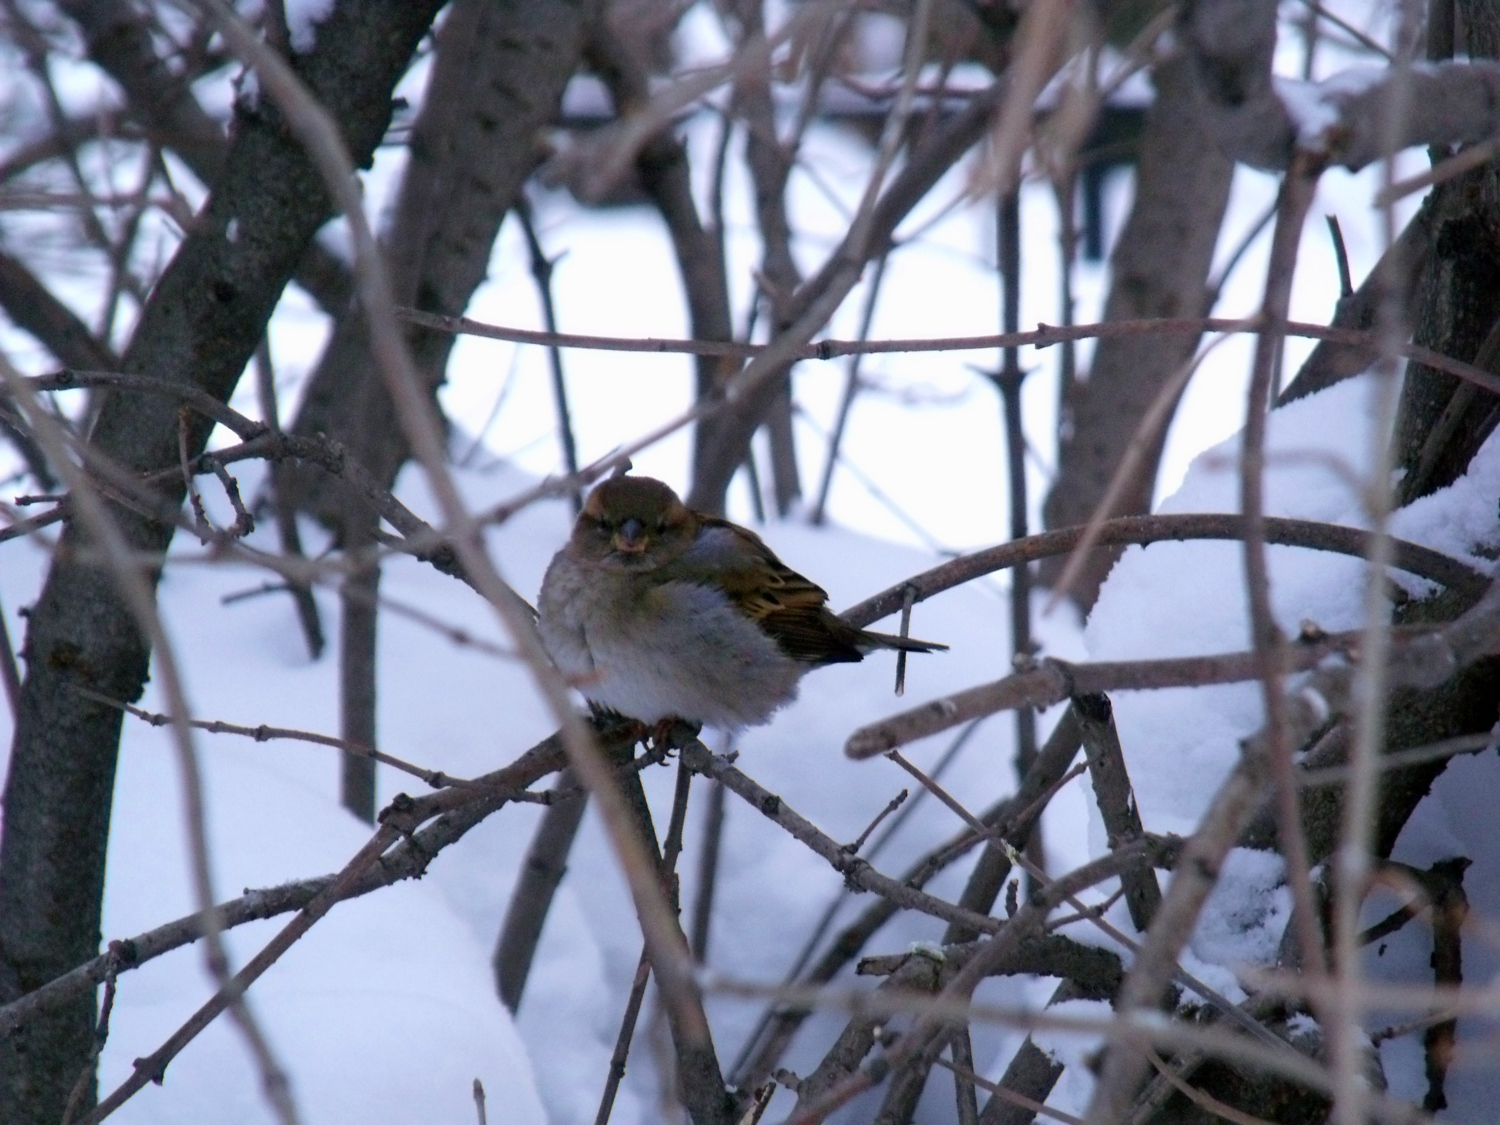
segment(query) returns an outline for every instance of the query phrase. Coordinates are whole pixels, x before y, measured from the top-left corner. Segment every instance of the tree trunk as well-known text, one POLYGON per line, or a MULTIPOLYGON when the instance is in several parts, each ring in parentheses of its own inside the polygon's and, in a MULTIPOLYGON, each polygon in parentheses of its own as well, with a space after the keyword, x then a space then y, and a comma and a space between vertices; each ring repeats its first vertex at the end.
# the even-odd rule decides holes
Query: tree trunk
MULTIPOLYGON (((555 118, 566 83, 577 68, 585 35, 595 14, 595 0, 455 0, 439 30, 432 76, 411 136, 410 157, 385 243, 397 302, 440 314, 461 315, 484 276, 503 219, 539 158, 541 130, 555 118)), ((361 312, 352 308, 339 321, 312 377, 292 431, 302 434, 324 433, 341 442, 387 488, 410 455, 391 400, 370 353, 368 332, 361 312)), ((343 521, 342 485, 308 466, 282 470, 278 482, 293 503, 337 529, 343 521)), ((413 328, 407 333, 418 371, 433 394, 441 383, 454 336, 413 328)))
MULTIPOLYGON (((99 944, 104 867, 122 712, 80 697, 78 686, 121 700, 139 699, 148 672, 149 649, 106 567, 101 567, 80 524, 66 529, 30 622, 23 652, 27 665, 4 799, 4 831, 0 841, 0 1003, 11 1001, 96 954, 99 944)), ((226 401, 252 354, 286 282, 331 207, 320 176, 270 104, 240 108, 223 176, 156 287, 121 364, 126 370, 196 386, 226 401), (225 237, 231 220, 237 223, 237 237, 225 237)), ((392 90, 439 6, 435 0, 345 0, 319 27, 315 51, 291 61, 339 123, 356 161, 367 162, 389 123, 392 90)), ((40 1017, 0 1044, 0 1124, 56 1122, 88 1059, 96 1003, 90 994, 40 1017)), ((115 393, 106 397, 90 442, 96 450, 131 470, 149 472, 177 464, 177 404, 164 397, 115 393)), ((110 510, 129 548, 154 555, 168 548, 173 529, 117 506, 110 510)), ((211 427, 200 419, 191 429, 189 450, 201 451, 211 427)), ((161 487, 167 503, 180 504, 184 489, 179 482, 161 487)))
MULTIPOLYGON (((1207 307, 1209 270, 1227 204, 1233 168, 1199 118, 1199 98, 1187 57, 1174 56, 1154 70, 1156 98, 1146 116, 1137 168, 1134 206, 1111 257, 1112 280, 1104 318, 1108 322, 1140 318, 1201 316, 1207 307)), ((1125 337, 1100 340, 1088 376, 1063 389, 1058 477, 1043 506, 1047 528, 1085 524, 1097 507, 1140 424, 1158 393, 1196 350, 1198 334, 1125 337)), ((1110 515, 1142 514, 1149 511, 1165 430, 1157 436, 1141 471, 1110 515)), ((1093 605, 1100 586, 1119 554, 1119 549, 1094 550, 1070 594, 1085 611, 1093 605)), ((1042 581, 1055 583, 1065 559, 1056 559, 1042 565, 1042 581)))

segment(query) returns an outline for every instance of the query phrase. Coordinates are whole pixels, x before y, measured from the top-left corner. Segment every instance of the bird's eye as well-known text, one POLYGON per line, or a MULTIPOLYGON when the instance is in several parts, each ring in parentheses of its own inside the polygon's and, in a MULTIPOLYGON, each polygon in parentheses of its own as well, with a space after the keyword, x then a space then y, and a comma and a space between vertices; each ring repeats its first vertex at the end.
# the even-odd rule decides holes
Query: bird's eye
POLYGON ((664 518, 657 521, 656 530, 658 534, 666 533, 667 527, 667 523, 664 518))

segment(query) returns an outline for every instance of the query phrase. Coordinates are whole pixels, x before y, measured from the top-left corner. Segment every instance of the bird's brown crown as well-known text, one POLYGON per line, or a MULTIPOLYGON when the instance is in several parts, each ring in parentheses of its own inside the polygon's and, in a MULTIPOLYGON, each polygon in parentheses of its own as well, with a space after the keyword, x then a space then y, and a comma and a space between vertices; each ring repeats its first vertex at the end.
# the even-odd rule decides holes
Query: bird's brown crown
POLYGON ((699 526, 696 515, 686 508, 673 490, 663 482, 647 477, 623 476, 606 480, 590 493, 577 520, 573 534, 573 547, 584 555, 628 570, 651 570, 675 558, 690 546, 699 526))

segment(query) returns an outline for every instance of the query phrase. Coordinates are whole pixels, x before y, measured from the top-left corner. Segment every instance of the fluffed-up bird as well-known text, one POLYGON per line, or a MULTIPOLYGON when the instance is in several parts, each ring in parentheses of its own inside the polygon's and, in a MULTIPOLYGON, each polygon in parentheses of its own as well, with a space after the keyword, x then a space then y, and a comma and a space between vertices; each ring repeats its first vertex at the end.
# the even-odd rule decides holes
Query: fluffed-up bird
POLYGON ((857 629, 827 609, 827 592, 785 565, 756 534, 731 522, 688 509, 668 485, 648 477, 620 476, 604 481, 588 495, 566 546, 555 555, 546 573, 538 601, 540 637, 561 672, 595 705, 651 725, 673 718, 728 729, 760 724, 796 696, 800 678, 813 668, 832 663, 861 661, 868 651, 884 648, 926 653, 948 646, 857 629))

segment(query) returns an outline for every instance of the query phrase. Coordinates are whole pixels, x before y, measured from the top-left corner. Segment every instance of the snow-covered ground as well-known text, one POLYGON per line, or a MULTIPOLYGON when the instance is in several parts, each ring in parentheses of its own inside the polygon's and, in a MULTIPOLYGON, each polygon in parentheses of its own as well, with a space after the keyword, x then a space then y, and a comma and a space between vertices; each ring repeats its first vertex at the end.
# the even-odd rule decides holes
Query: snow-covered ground
MULTIPOLYGON (((288 1067, 308 1121, 445 1121, 469 1120, 471 1079, 479 1077, 506 1121, 591 1121, 640 942, 628 897, 594 819, 586 819, 516 1022, 496 1002, 487 961, 537 810, 519 805, 503 811, 439 857, 427 877, 339 907, 253 989, 251 999, 288 1067)), ((837 839, 851 839, 908 779, 887 761, 851 763, 838 747, 861 721, 1003 673, 1008 650, 1005 603, 989 583, 974 583, 917 608, 916 631, 952 644, 952 653, 912 661, 906 699, 891 696, 889 658, 819 671, 805 681, 802 700, 742 739, 743 767, 837 839)), ((193 564, 196 545, 180 543, 161 595, 196 714, 235 722, 336 730, 336 665, 308 662, 284 595, 221 604, 222 597, 262 581, 252 570, 193 564)), ((366 835, 337 804, 335 758, 325 748, 200 735, 219 896, 338 869, 366 835)), ((499 766, 548 731, 545 715, 521 668, 389 613, 382 617, 380 729, 384 749, 428 767, 469 776, 499 766)), ((1127 658, 1242 648, 1246 634, 1237 547, 1210 543, 1133 548, 1115 571, 1085 632, 1059 614, 1042 620, 1045 651, 1067 658, 1127 658)), ((771 984, 841 884, 837 874, 754 812, 731 800, 709 965, 737 978, 771 984)), ((1115 711, 1144 818, 1154 831, 1188 831, 1260 716, 1257 688, 1248 686, 1118 695, 1115 711)), ((128 721, 120 760, 104 928, 110 938, 138 933, 191 910, 176 759, 162 730, 128 721)), ((1500 765, 1490 756, 1457 762, 1411 825, 1396 855, 1421 864, 1458 852, 1476 859, 1467 881, 1477 920, 1500 917, 1500 853, 1487 809, 1500 788, 1500 765)), ((269 1120, 247 1056, 230 1025, 221 1020, 174 1063, 162 1088, 147 1088, 121 1111, 123 1121, 269 1120)), ((1234 993, 1234 967, 1271 957, 1288 909, 1275 860, 1239 853, 1186 961, 1191 970, 1234 993)), ((122 977, 101 1079, 110 1088, 212 991, 198 950, 182 950, 122 977)), ((841 606, 933 564, 935 557, 846 531, 776 523, 765 534, 788 562, 824 583, 841 606)), ((1333 630, 1357 624, 1358 562, 1275 547, 1276 609, 1289 629, 1306 616, 1333 630)), ((1456 553, 1482 530, 1500 485, 1500 446, 1492 442, 1463 481, 1398 518, 1398 532, 1456 553)), ((1277 414, 1272 453, 1321 449, 1359 464, 1365 383, 1356 380, 1277 414)), ((564 504, 539 504, 490 536, 491 552, 516 588, 531 595, 569 520, 564 504)), ((1271 504, 1279 514, 1361 523, 1346 481, 1304 458, 1273 457, 1271 504)), ((400 557, 389 565, 382 593, 497 640, 483 607, 465 586, 400 557)), ((944 783, 976 809, 1012 788, 1010 719, 990 720, 950 767, 944 783)), ((1103 849, 1103 833, 1081 782, 1057 798, 1044 828, 1051 865, 1061 871, 1103 849)), ((613 1120, 626 1124, 661 1120, 649 1010, 613 1120)), ((1232 443, 1202 457, 1169 510, 1233 510, 1232 443)), ((958 827, 950 813, 931 802, 917 811, 880 863, 893 870, 958 827)), ((31 600, 41 573, 42 552, 21 542, 0 553, 0 585, 11 613, 31 600)), ((1493 1069, 1461 1061, 1449 1085, 1455 1122, 1499 1092, 1493 1069)), ((497 462, 460 475, 469 502, 481 506, 517 492, 528 478, 497 462)), ((721 1055, 731 1059, 758 1013, 755 1004, 715 997, 710 1008, 721 1055)), ((1422 980, 1427 934, 1420 922, 1390 943, 1378 969, 1422 980)), ((1384 1051, 1397 1094, 1422 1090, 1420 1051, 1408 1037, 1384 1051)), ((817 1059, 841 1019, 830 1013, 807 1025, 786 1065, 803 1071, 817 1059)), ((1487 981, 1500 963, 1479 922, 1465 948, 1467 981, 1487 981)), ((933 920, 905 918, 878 936, 872 948, 890 951, 941 932, 933 920)), ((1040 1004, 1049 982, 995 982, 982 998, 1003 1005, 1040 1004)), ((998 1072, 1016 1036, 993 1028, 975 1043, 980 1066, 998 1072)), ((1075 1112, 1087 1103, 1088 1072, 1071 1067, 1052 1104, 1075 1112)), ((234 931, 229 944, 240 964, 281 924, 265 921, 234 931)), ((702 807, 690 814, 683 893, 692 902, 702 807)), ((650 770, 647 788, 664 819, 672 772, 650 770)), ((407 471, 400 492, 420 511, 431 512, 418 471, 407 471)), ((381 799, 421 783, 381 768, 381 799)), ((1080 1057, 1088 1038, 1051 1036, 1066 1057, 1080 1057)), ((948 744, 940 737, 911 751, 929 766, 948 744)), ((963 868, 945 874, 934 892, 956 893, 963 868)), ((946 1120, 941 1098, 923 1120, 946 1120)))
MULTIPOLYGON (((251 991, 308 1122, 472 1122, 471 1080, 484 1082, 493 1120, 519 1124, 592 1122, 639 943, 632 908, 596 822, 585 821, 516 1021, 496 1001, 488 960, 538 810, 507 808, 438 858, 427 877, 338 907, 251 991)), ((923 543, 962 548, 1001 540, 1007 527, 999 405, 974 366, 996 364, 993 353, 874 357, 863 371, 880 385, 856 403, 845 451, 890 503, 846 471, 835 478, 828 529, 789 519, 761 528, 776 551, 847 605, 939 560, 923 543)), ((911 660, 906 698, 892 697, 890 658, 815 672, 798 703, 741 740, 742 767, 835 838, 851 840, 909 779, 888 762, 849 763, 838 750, 853 727, 945 692, 1002 675, 1010 665, 1004 581, 960 588, 916 609, 914 633, 951 644, 952 653, 911 660)), ((221 603, 265 578, 249 568, 198 565, 194 543, 178 542, 161 597, 197 717, 337 731, 337 661, 309 661, 284 594, 221 603)), ((367 835, 337 804, 337 760, 324 748, 200 735, 218 897, 338 869, 367 835)), ((456 775, 500 766, 551 729, 523 670, 387 612, 381 620, 379 741, 388 752, 456 775)), ((1061 611, 1039 621, 1045 652, 1066 658, 1120 659, 1242 649, 1248 640, 1238 547, 1199 542, 1131 549, 1114 572, 1086 629, 1061 611)), ((560 192, 536 198, 543 242, 560 260, 554 277, 564 331, 668 336, 685 334, 679 283, 659 218, 642 207, 585 212, 560 192)), ((841 884, 823 863, 731 798, 709 966, 739 978, 772 985, 841 884)), ((1188 832, 1261 713, 1253 684, 1120 696, 1114 701, 1123 744, 1147 827, 1188 832)), ((559 464, 544 352, 467 337, 455 348, 444 408, 483 444, 457 439, 460 485, 474 507, 505 499, 559 464)), ((104 920, 105 938, 129 937, 191 910, 177 765, 163 732, 128 720, 118 776, 104 920)), ((957 207, 897 251, 876 314, 873 337, 939 336, 997 331, 992 215, 982 205, 957 207)), ((1407 827, 1395 857, 1423 866, 1453 853, 1471 856, 1465 981, 1484 984, 1500 966, 1494 924, 1500 917, 1500 762, 1490 755, 1456 760, 1407 827)), ((1268 493, 1273 513, 1363 525, 1358 497, 1334 467, 1363 470, 1371 443, 1367 385, 1356 380, 1276 413, 1268 493)), ((1162 479, 1163 511, 1235 511, 1234 450, 1251 347, 1247 338, 1221 346, 1193 379, 1172 429, 1162 479)), ((583 458, 605 453, 688 405, 691 367, 685 358, 570 351, 564 358, 583 458)), ((123 1122, 271 1121, 238 1035, 220 1020, 119 1114, 123 1122)), ((1271 955, 1288 910, 1275 859, 1237 852, 1186 960, 1191 970, 1233 993, 1235 968, 1271 955)), ((188 949, 123 976, 100 1080, 110 1089, 212 992, 200 951, 188 949)), ((811 272, 841 231, 870 161, 867 146, 834 127, 814 128, 790 197, 799 258, 811 272)), ((1493 440, 1462 482, 1397 516, 1396 533, 1462 557, 1495 534, 1500 451, 1493 440)), ((1276 611, 1291 630, 1305 617, 1330 630, 1359 625, 1363 577, 1358 561, 1273 547, 1276 611)), ((1057 321, 1056 215, 1048 186, 1025 189, 1023 324, 1057 321)), ((528 598, 569 525, 563 503, 531 508, 489 537, 494 559, 528 598)), ((499 641, 487 610, 467 588, 407 559, 391 561, 382 594, 499 641)), ((519 231, 508 222, 470 316, 512 325, 541 327, 519 231)), ((972 809, 1012 789, 1011 719, 985 722, 944 778, 972 809)), ((1357 281, 1380 251, 1371 173, 1325 175, 1315 210, 1340 216, 1357 281)), ((290 290, 271 328, 288 416, 327 326, 302 294, 290 290)), ((1053 802, 1044 825, 1049 866, 1060 872, 1101 852, 1104 837, 1085 785, 1074 783, 1053 802)), ((798 369, 799 447, 808 487, 816 477, 846 368, 809 362, 798 369)), ((1467 1021, 1445 1121, 1488 1121, 1500 1089, 1481 1023, 1467 1021)), ((1024 353, 1033 505, 1045 491, 1057 397, 1055 353, 1024 353)), ((653 1051, 662 1034, 650 1000, 613 1119, 621 1125, 665 1120, 653 1051)), ((1293 318, 1326 322, 1338 291, 1323 225, 1308 224, 1293 299, 1293 318)), ((46 564, 40 548, 21 540, 0 549, 0 595, 17 639, 46 564)), ((727 235, 738 310, 759 253, 746 185, 731 160, 727 235)), ((951 813, 925 800, 879 860, 891 872, 957 828, 951 813)), ((1417 921, 1369 956, 1372 974, 1426 980, 1429 931, 1417 921)), ((1275 195, 1272 178, 1240 170, 1219 255, 1226 257, 1275 195)), ((732 1060, 760 1009, 717 995, 709 1004, 721 1059, 732 1060)), ((1407 1035, 1381 1051, 1395 1094, 1421 1098, 1421 1043, 1407 1035)), ((1262 239, 1230 279, 1219 312, 1238 316, 1255 308, 1266 255, 1262 239)), ((640 471, 685 484, 689 440, 684 432, 636 458, 640 471)), ((819 1056, 843 1017, 826 1013, 807 1024, 785 1065, 804 1072, 819 1056)), ((1041 1005, 1052 982, 997 981, 980 991, 989 1004, 1041 1005)), ((1020 1037, 994 1027, 975 1031, 979 1067, 996 1074, 1020 1037)), ((968 188, 965 169, 948 176, 903 230, 912 234, 968 188)), ((940 932, 931 920, 901 918, 871 946, 888 952, 940 932)), ((387 199, 404 157, 385 148, 366 180, 373 211, 387 199)), ((1096 318, 1106 278, 1101 266, 1080 268, 1077 320, 1096 318)), ((1071 1064, 1051 1103, 1074 1113, 1087 1104, 1091 1076, 1071 1064)), ((702 792, 689 817, 682 898, 694 901, 702 792)), ((282 923, 246 925, 228 938, 239 965, 282 923)), ((711 115, 685 127, 700 173, 716 139, 711 115)), ((1112 177, 1106 201, 1111 237, 1129 206, 1129 177, 1112 177)), ((952 1102, 935 1081, 919 1120, 949 1121, 952 1102)), ((1052 1034, 1045 1041, 1070 1061, 1083 1059, 1093 1040, 1052 1034)), ((833 320, 831 335, 855 335, 862 287, 833 320)), ((672 772, 653 768, 645 784, 664 818, 672 772)), ((399 492, 430 514, 419 471, 408 470, 399 492)), ((422 785, 382 767, 380 798, 422 785)), ((950 743, 938 737, 910 752, 929 766, 950 743)), ((750 519, 743 479, 731 491, 731 515, 750 519)), ((68 289, 81 309, 97 298, 85 277, 68 289)), ((957 867, 931 888, 955 894, 966 871, 957 867)), ((1292 372, 1309 346, 1291 341, 1285 365, 1292 372)), ((320 594, 326 624, 337 622, 337 599, 320 594)), ((0 707, 0 747, 9 747, 9 715, 0 707)), ((1282 71, 1301 73, 1290 39, 1282 71)), ((248 384, 235 405, 255 413, 248 384)), ((843 1120, 869 1116, 863 1100, 843 1120)))

